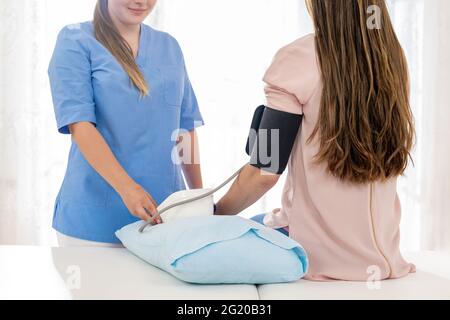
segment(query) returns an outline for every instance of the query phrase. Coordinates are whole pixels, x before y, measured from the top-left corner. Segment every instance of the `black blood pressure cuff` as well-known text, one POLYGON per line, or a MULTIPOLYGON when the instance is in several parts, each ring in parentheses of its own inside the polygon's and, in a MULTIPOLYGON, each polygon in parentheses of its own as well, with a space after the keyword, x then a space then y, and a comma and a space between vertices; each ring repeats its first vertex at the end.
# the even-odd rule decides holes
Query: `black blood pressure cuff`
POLYGON ((286 168, 302 121, 302 115, 294 114, 273 109, 262 105, 257 108, 254 114, 252 121, 249 135, 247 140, 246 153, 251 157, 250 164, 253 166, 275 174, 282 174, 286 168))

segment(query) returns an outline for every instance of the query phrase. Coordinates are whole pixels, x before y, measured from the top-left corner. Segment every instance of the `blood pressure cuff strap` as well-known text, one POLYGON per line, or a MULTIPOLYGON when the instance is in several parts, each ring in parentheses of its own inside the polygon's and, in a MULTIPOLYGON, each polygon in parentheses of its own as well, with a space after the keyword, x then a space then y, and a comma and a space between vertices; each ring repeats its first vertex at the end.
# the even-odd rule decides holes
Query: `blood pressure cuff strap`
POLYGON ((302 115, 285 112, 273 109, 262 105, 257 108, 254 114, 249 135, 247 140, 246 151, 251 158, 250 163, 253 166, 275 174, 282 174, 286 168, 302 121, 302 115))

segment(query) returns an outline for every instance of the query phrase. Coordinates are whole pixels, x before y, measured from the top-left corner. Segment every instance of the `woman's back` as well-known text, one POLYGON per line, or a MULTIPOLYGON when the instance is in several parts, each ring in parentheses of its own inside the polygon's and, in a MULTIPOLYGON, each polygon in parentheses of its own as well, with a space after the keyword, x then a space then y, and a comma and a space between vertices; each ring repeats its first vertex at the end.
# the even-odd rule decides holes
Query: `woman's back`
POLYGON ((320 280, 336 279, 355 280, 398 278, 414 271, 415 267, 402 259, 399 249, 399 231, 401 208, 396 189, 397 178, 405 171, 414 139, 414 128, 409 99, 407 63, 403 51, 394 31, 384 0, 337 1, 323 0, 306 0, 314 24, 315 34, 304 37, 281 49, 265 75, 267 103, 269 107, 305 115, 289 164, 289 172, 283 194, 281 211, 265 218, 267 224, 276 227, 289 224, 289 235, 302 244, 309 253, 310 261, 309 279, 320 280))
POLYGON ((268 215, 265 220, 271 227, 279 227, 288 224, 290 237, 301 243, 309 254, 310 268, 306 278, 312 280, 328 280, 335 279, 364 281, 373 275, 379 279, 398 278, 414 271, 414 266, 404 261, 399 250, 399 227, 401 212, 400 204, 396 189, 397 178, 393 177, 384 180, 362 183, 357 183, 340 178, 331 173, 327 162, 317 162, 317 156, 321 148, 320 133, 311 139, 320 119, 323 84, 316 49, 314 35, 308 35, 279 50, 265 76, 267 105, 272 108, 304 115, 302 126, 293 149, 289 164, 289 171, 283 192, 281 212, 268 215))

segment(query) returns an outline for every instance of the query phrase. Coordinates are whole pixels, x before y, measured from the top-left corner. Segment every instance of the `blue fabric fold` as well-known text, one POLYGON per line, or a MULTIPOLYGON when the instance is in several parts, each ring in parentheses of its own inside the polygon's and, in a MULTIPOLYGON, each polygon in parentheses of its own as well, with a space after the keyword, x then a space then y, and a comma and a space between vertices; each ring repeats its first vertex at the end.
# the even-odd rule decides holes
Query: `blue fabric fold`
POLYGON ((308 259, 305 250, 294 240, 274 230, 254 221, 236 216, 210 216, 183 219, 150 227, 140 234, 138 230, 144 222, 140 221, 126 226, 116 232, 116 236, 120 239, 126 248, 145 261, 165 271, 186 282, 207 284, 218 283, 239 283, 260 284, 296 281, 307 273, 308 265, 308 259))

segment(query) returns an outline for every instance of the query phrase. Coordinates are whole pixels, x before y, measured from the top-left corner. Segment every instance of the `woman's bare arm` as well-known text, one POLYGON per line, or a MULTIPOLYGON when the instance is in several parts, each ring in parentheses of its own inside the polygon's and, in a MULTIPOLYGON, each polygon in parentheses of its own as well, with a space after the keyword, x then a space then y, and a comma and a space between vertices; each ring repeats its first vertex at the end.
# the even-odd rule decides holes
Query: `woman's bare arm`
POLYGON ((217 204, 216 215, 236 215, 253 204, 258 200, 278 182, 280 176, 264 172, 260 169, 248 164, 241 172, 230 188, 229 190, 217 204))
POLYGON ((186 148, 189 148, 190 152, 189 151, 190 157, 186 157, 186 155, 181 155, 183 160, 182 164, 182 169, 188 185, 190 189, 199 189, 203 188, 201 169, 200 163, 199 148, 198 137, 195 130, 191 131, 186 133, 181 134, 178 141, 178 146, 184 146, 178 151, 187 151, 186 148))
MULTIPOLYGON (((121 197, 131 214, 147 221, 151 216, 144 210, 147 209, 152 215, 156 214, 156 204, 150 194, 146 191, 131 178, 119 163, 101 134, 93 124, 89 122, 79 122, 68 126, 73 139, 87 161, 115 190, 121 197)), ((161 222, 160 218, 157 218, 157 222, 161 222)))

